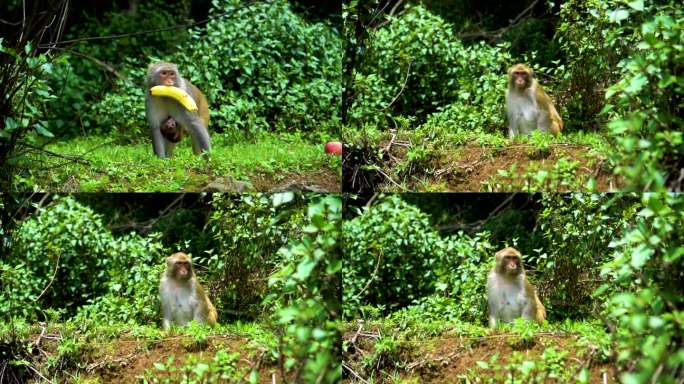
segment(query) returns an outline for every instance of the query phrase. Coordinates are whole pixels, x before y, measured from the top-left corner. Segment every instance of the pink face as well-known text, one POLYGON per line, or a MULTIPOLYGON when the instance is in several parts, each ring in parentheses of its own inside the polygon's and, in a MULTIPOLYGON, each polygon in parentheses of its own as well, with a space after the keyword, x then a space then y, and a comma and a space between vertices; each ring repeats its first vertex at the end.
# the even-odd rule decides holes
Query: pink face
POLYGON ((505 256, 504 259, 504 263, 506 270, 510 273, 515 272, 518 270, 520 261, 518 257, 516 256, 505 256))
POLYGON ((172 70, 164 69, 162 70, 161 70, 159 74, 160 78, 160 83, 161 85, 170 86, 174 86, 176 83, 176 72, 172 70))
POLYGON ((529 74, 525 71, 515 71, 511 73, 512 81, 516 88, 521 89, 523 89, 527 87, 529 83, 529 74))
POLYGON ((190 263, 186 261, 176 261, 175 266, 176 276, 182 279, 186 279, 190 277, 190 263))

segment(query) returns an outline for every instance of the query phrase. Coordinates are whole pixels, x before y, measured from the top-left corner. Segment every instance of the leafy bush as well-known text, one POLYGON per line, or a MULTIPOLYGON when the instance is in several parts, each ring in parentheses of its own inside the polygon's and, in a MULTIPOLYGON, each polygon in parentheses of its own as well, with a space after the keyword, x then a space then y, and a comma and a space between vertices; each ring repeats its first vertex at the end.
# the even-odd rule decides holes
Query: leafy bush
POLYGON ((616 147, 613 158, 618 164, 616 173, 624 176, 626 187, 633 190, 684 190, 681 171, 684 165, 684 123, 682 105, 684 94, 684 47, 681 42, 684 31, 684 12, 679 3, 658 7, 654 15, 641 25, 641 40, 635 53, 621 63, 621 80, 609 89, 606 95, 613 104, 606 105, 606 109, 614 108, 615 119, 608 124, 616 147))
POLYGON ((543 207, 538 216, 538 226, 546 244, 543 250, 532 256, 536 260, 539 278, 538 289, 547 299, 548 312, 552 317, 569 318, 596 316, 599 309, 596 301, 592 299, 592 294, 601 282, 600 275, 600 268, 609 258, 608 246, 614 238, 618 237, 633 223, 638 207, 638 200, 631 195, 585 194, 543 194, 543 207))
MULTIPOLYGON (((179 45, 188 40, 189 34, 183 29, 166 31, 99 41, 82 41, 72 49, 75 53, 68 52, 57 61, 54 71, 49 77, 50 85, 61 92, 59 97, 51 103, 49 121, 51 130, 58 136, 72 136, 82 134, 106 134, 112 132, 123 134, 126 139, 138 138, 144 121, 142 96, 142 79, 149 56, 156 55, 161 56, 177 50, 179 45), (112 69, 126 81, 119 79, 106 69, 112 69), (114 86, 119 89, 116 93, 110 93, 114 86), (110 66, 105 69, 102 63, 110 66)), ((170 3, 162 0, 142 1, 133 13, 115 7, 99 19, 87 15, 84 21, 77 23, 67 38, 72 39, 85 37, 118 35, 138 31, 147 31, 168 27, 186 22, 190 3, 183 1, 170 3)))
MULTIPOLYGON (((215 194, 212 201, 213 210, 209 222, 209 228, 217 245, 208 261, 211 268, 209 280, 221 284, 218 291, 222 293, 217 303, 219 311, 233 313, 233 317, 248 319, 257 319, 262 313, 261 302, 268 289, 266 278, 279 264, 281 257, 278 250, 300 234, 305 218, 306 199, 289 192, 274 194, 241 194, 237 195, 215 194)), ((198 254, 196 260, 200 261, 206 256, 198 254)))
POLYGON ((342 266, 342 250, 340 240, 340 229, 342 217, 342 208, 341 199, 334 195, 327 195, 310 204, 307 211, 307 223, 303 230, 304 234, 301 239, 281 248, 279 253, 284 261, 280 269, 269 278, 269 285, 273 291, 263 300, 266 306, 275 306, 276 311, 273 319, 277 326, 282 329, 279 355, 285 358, 284 363, 286 367, 293 367, 296 374, 292 382, 335 382, 340 380, 341 343, 338 328, 341 306, 340 300, 342 284, 340 277, 342 266))
POLYGON ((642 207, 638 214, 638 219, 610 245, 615 250, 614 259, 605 265, 601 274, 609 279, 595 294, 600 297, 608 292, 614 292, 605 304, 606 321, 610 329, 616 329, 612 336, 617 346, 617 360, 623 372, 620 378, 623 383, 641 383, 651 381, 661 383, 678 383, 684 381, 684 355, 682 309, 684 305, 684 228, 681 224, 684 220, 684 194, 644 194, 642 198, 642 207))
POLYGON ((558 68, 563 78, 559 87, 565 92, 558 97, 567 110, 564 120, 567 129, 595 129, 599 126, 596 122, 604 105, 603 91, 617 79, 617 63, 631 52, 634 43, 633 28, 624 22, 624 2, 619 0, 568 0, 561 5, 560 22, 557 28, 556 35, 562 54, 565 59, 564 66, 558 68))
POLYGON ((94 309, 90 314, 114 320, 129 320, 134 319, 149 321, 156 316, 156 283, 149 276, 161 247, 151 236, 147 241, 133 234, 115 239, 102 222, 102 217, 70 197, 57 199, 35 216, 25 221, 15 230, 12 251, 2 268, 9 277, 7 285, 11 292, 4 292, 5 298, 0 306, 0 315, 17 314, 32 319, 36 317, 39 308, 66 308, 69 315, 75 313, 79 307, 97 298, 94 309), (114 296, 99 297, 108 293, 114 296))
POLYGON ((377 305, 382 304, 389 311, 408 305, 416 299, 434 292, 435 287, 437 262, 443 257, 442 240, 432 227, 426 214, 405 202, 398 195, 387 195, 357 218, 344 221, 342 241, 345 247, 345 263, 343 271, 344 289, 343 303, 345 317, 353 317, 360 306, 366 304, 377 305))
MULTIPOLYGON (((292 11, 291 6, 285 1, 245 4, 237 0, 215 0, 213 4, 213 12, 226 15, 211 20, 204 27, 191 30, 188 41, 178 45, 177 53, 164 58, 179 64, 180 72, 206 93, 210 104, 211 125, 226 133, 233 140, 244 138, 245 134, 253 139, 259 131, 302 131, 310 133, 334 133, 339 123, 339 106, 341 90, 341 37, 335 27, 322 23, 309 23, 292 11)), ((125 82, 119 80, 119 91, 109 95, 93 107, 99 127, 116 127, 123 132, 134 132, 137 137, 140 127, 144 127, 142 90, 133 89, 125 82)), ((144 68, 134 67, 141 75, 144 68)))
POLYGON ((488 232, 481 232, 474 236, 469 236, 462 233, 446 238, 443 248, 444 257, 440 262, 438 290, 455 299, 455 308, 450 308, 451 313, 462 321, 486 323, 487 314, 486 283, 488 273, 493 265, 494 246, 488 240, 489 236, 488 232))
POLYGON ((505 52, 506 44, 499 47, 490 47, 483 43, 466 47, 452 33, 453 27, 421 6, 410 6, 399 16, 377 31, 355 82, 357 98, 352 108, 351 119, 359 123, 376 120, 375 114, 382 116, 382 110, 391 107, 393 114, 416 116, 422 121, 432 112, 444 110, 442 119, 451 122, 451 129, 491 128, 501 124, 500 106, 503 99, 502 84, 505 80, 505 67, 510 58, 505 52))

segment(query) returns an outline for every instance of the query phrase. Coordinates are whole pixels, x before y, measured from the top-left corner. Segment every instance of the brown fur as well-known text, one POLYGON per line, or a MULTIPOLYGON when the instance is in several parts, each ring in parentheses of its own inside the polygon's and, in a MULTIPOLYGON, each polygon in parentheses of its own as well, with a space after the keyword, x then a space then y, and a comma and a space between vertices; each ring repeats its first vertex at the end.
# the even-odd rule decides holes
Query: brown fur
MULTIPOLYGON (((203 122, 205 127, 209 127, 209 113, 208 102, 205 96, 200 90, 188 80, 181 77, 176 64, 165 62, 158 62, 149 65, 147 73, 147 89, 157 85, 166 85, 161 83, 161 77, 160 73, 165 70, 175 72, 175 81, 173 86, 184 89, 190 95, 197 105, 199 117, 203 122)), ((168 140, 173 143, 177 143, 181 141, 183 137, 189 134, 189 130, 185 127, 178 123, 170 116, 160 127, 162 135, 168 140)))
MULTIPOLYGON (((217 322, 217 311, 209 299, 204 290, 197 280, 195 274, 191 259, 188 255, 182 252, 177 252, 168 257, 166 260, 167 267, 160 285, 160 292, 163 307, 166 300, 171 300, 165 297, 165 292, 176 289, 173 287, 190 287, 194 290, 194 294, 197 299, 201 314, 206 318, 206 323, 212 326, 217 322)), ((175 310, 172 305, 168 310, 175 310)))
MULTIPOLYGON (((495 255, 495 265, 490 274, 488 281, 488 295, 495 294, 497 280, 501 279, 519 286, 519 288, 524 289, 525 296, 529 302, 530 312, 535 321, 541 323, 546 319, 546 313, 545 308, 539 299, 534 288, 528 280, 522 263, 521 254, 518 250, 512 247, 508 247, 498 251, 495 255)), ((490 303, 490 315, 492 312, 491 301, 490 303)))
POLYGON ((534 91, 534 97, 540 109, 544 111, 548 114, 550 120, 549 131, 556 137, 563 128, 563 122, 551 99, 534 77, 534 70, 523 64, 516 64, 509 69, 508 74, 509 79, 508 86, 509 92, 521 93, 531 87, 534 91), (522 87, 515 82, 517 78, 522 78, 526 81, 522 87))

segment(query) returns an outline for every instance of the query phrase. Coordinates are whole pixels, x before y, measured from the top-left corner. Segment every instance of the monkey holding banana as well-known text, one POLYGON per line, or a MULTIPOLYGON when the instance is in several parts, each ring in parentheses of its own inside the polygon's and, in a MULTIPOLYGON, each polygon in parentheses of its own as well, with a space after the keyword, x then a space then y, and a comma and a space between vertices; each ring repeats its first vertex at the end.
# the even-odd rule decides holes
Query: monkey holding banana
POLYGON ((176 143, 180 141, 185 134, 190 133, 194 153, 199 154, 210 151, 211 147, 208 129, 209 117, 209 112, 207 99, 199 89, 180 75, 176 64, 165 62, 158 62, 149 65, 147 72, 146 87, 146 116, 149 124, 154 153, 161 158, 171 157, 176 143), (177 87, 189 96, 196 106, 197 111, 189 110, 175 98, 167 97, 153 96, 151 89, 156 86, 166 86, 177 87))

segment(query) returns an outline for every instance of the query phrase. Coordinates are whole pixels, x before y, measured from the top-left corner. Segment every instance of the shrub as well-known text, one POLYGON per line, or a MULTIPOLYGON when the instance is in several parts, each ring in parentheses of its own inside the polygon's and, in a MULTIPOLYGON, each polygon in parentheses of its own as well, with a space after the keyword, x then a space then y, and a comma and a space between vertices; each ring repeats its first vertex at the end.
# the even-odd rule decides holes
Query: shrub
POLYGON ((626 383, 641 383, 651 381, 661 383, 678 383, 684 381, 684 345, 681 340, 684 332, 681 309, 684 305, 684 230, 681 224, 684 219, 684 194, 644 194, 642 198, 642 206, 638 213, 638 218, 610 245, 615 251, 613 260, 605 264, 601 274, 609 279, 596 293, 597 297, 613 292, 605 304, 605 319, 609 328, 617 330, 611 333, 617 349, 617 360, 622 372, 620 381, 626 383))
MULTIPOLYGON (((305 219, 306 197, 289 192, 274 194, 245 194, 237 195, 215 194, 212 201, 213 210, 209 222, 209 228, 216 243, 216 247, 207 261, 211 268, 208 279, 219 283, 220 300, 216 303, 219 309, 226 308, 238 318, 255 319, 262 313, 261 302, 268 289, 266 279, 269 274, 279 265, 281 257, 278 251, 290 241, 298 237, 305 219)), ((207 257, 199 254, 197 260, 207 257)))
POLYGON ((635 53, 621 63, 621 79, 605 93, 611 104, 605 106, 607 110, 615 108, 612 114, 616 118, 609 123, 609 129, 616 147, 613 158, 617 162, 616 173, 623 176, 627 188, 633 190, 682 190, 684 183, 681 178, 681 170, 684 165, 684 123, 682 105, 684 94, 684 47, 681 43, 684 32, 684 11, 681 6, 672 4, 658 8, 654 15, 641 25, 641 40, 635 53))
POLYGON ((64 197, 55 200, 33 217, 23 222, 14 232, 14 243, 11 253, 3 266, 3 273, 9 275, 8 286, 11 291, 0 306, 0 314, 5 316, 11 313, 34 319, 39 308, 66 308, 69 315, 73 315, 79 307, 97 298, 94 309, 90 314, 102 316, 109 319, 149 321, 155 314, 156 284, 149 276, 161 248, 154 237, 145 240, 134 234, 115 239, 102 222, 101 216, 71 197, 64 197), (114 296, 98 297, 108 293, 114 296), (117 306, 109 305, 116 302, 117 306))
POLYGON ((452 33, 453 27, 421 6, 410 6, 399 16, 377 31, 355 81, 355 92, 358 96, 352 108, 352 122, 360 123, 377 120, 376 114, 383 115, 383 110, 389 108, 396 115, 415 116, 423 122, 430 113, 444 110, 442 120, 449 120, 452 129, 492 128, 501 124, 500 108, 503 98, 502 85, 505 80, 505 67, 510 58, 505 52, 507 45, 499 47, 490 47, 483 43, 466 47, 452 33))
POLYGON ((343 273, 345 287, 343 301, 345 317, 353 317, 361 305, 386 305, 386 309, 390 311, 408 305, 418 298, 432 293, 435 289, 436 273, 435 267, 443 254, 441 239, 432 227, 426 214, 405 202, 398 195, 387 195, 360 216, 344 222, 342 240, 346 251, 343 273))
POLYGON ((619 236, 633 223, 638 207, 638 201, 634 196, 624 195, 615 196, 606 194, 581 194, 543 194, 543 207, 538 216, 538 226, 546 244, 543 251, 531 256, 536 260, 539 279, 538 288, 545 298, 550 313, 553 317, 570 318, 597 316, 599 308, 596 301, 591 298, 593 292, 601 282, 600 268, 610 257, 608 246, 614 238, 619 236))
POLYGON ((340 229, 342 218, 342 204, 339 196, 327 195, 311 202, 307 208, 306 221, 301 239, 292 242, 279 251, 283 262, 280 268, 269 278, 270 293, 264 300, 265 305, 275 307, 274 322, 280 329, 281 340, 278 354, 284 358, 284 366, 292 367, 296 374, 292 382, 336 382, 340 380, 341 372, 341 336, 338 329, 341 306, 340 300, 342 283, 340 279, 340 271, 342 267, 342 250, 340 240, 340 229))
POLYGON ((556 35, 565 62, 563 67, 559 67, 559 73, 564 75, 559 88, 565 91, 558 98, 567 110, 564 120, 567 129, 598 129, 599 112, 604 106, 604 90, 618 78, 616 71, 618 62, 630 53, 634 44, 633 29, 616 14, 624 12, 623 1, 615 0, 604 1, 600 0, 569 0, 561 5, 560 20, 556 35))

